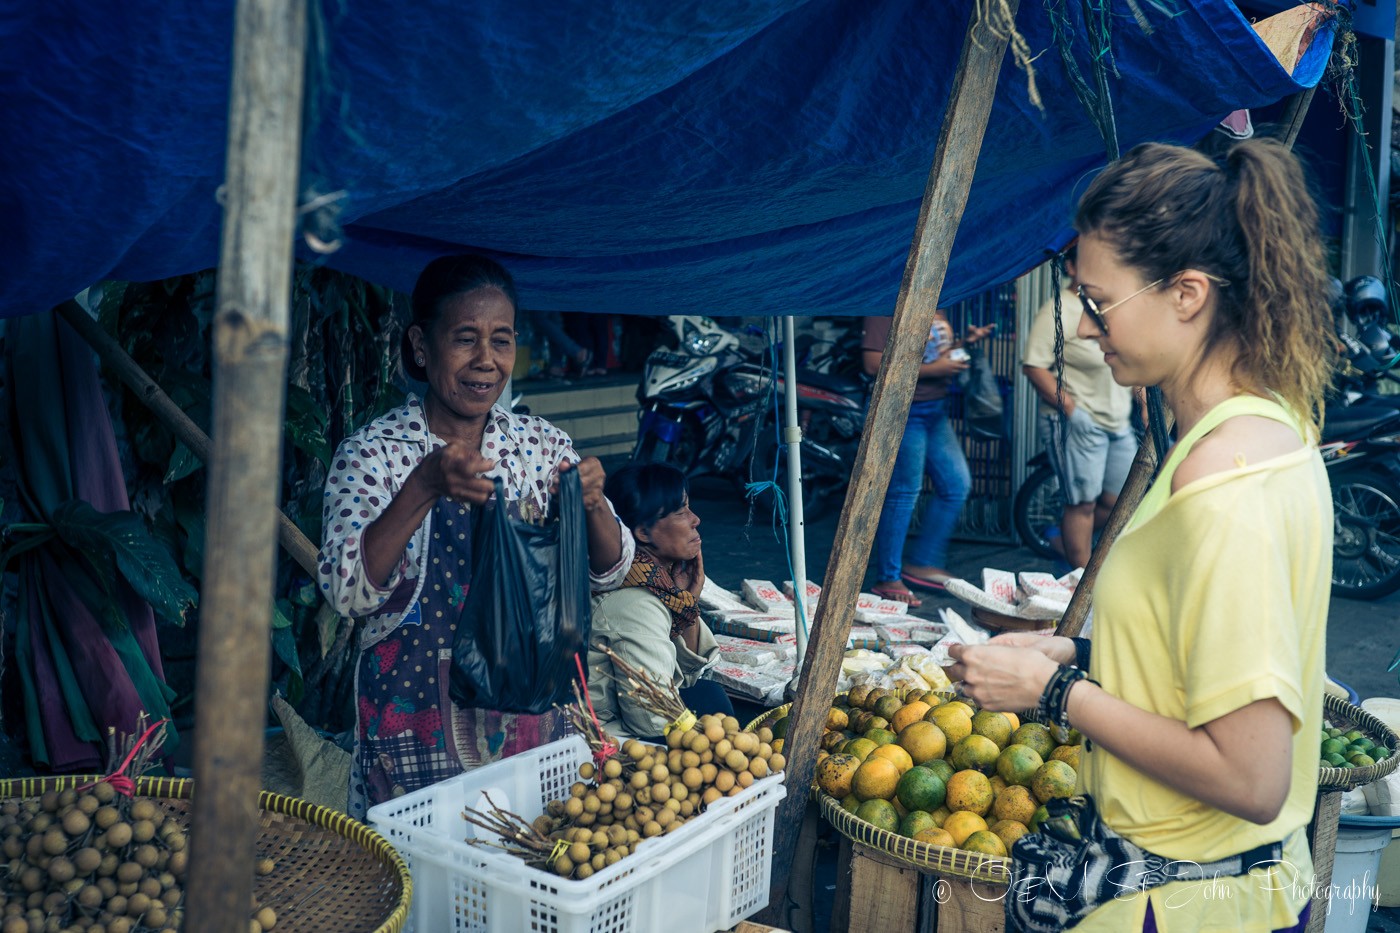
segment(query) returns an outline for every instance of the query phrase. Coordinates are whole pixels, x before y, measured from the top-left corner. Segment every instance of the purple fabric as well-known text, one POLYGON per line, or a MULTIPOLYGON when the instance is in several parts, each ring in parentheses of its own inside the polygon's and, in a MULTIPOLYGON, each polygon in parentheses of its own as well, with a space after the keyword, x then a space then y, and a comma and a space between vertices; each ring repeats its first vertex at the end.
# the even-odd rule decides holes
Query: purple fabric
MULTIPOLYGON (((1311 902, 1308 902, 1302 911, 1297 922, 1289 927, 1274 931, 1274 933, 1303 933, 1309 921, 1311 909, 1311 902)), ((1143 927, 1143 933, 1157 933, 1158 929, 1152 904, 1149 899, 1143 927)))
POLYGON ((29 626, 34 684, 48 757, 48 766, 55 770, 96 771, 102 762, 96 746, 79 738, 72 727, 43 620, 44 616, 39 607, 40 583, 36 562, 26 562, 21 573, 21 585, 27 588, 26 599, 29 608, 24 619, 17 623, 29 626))
MULTIPOLYGON (((60 367, 65 379, 65 409, 69 447, 73 497, 87 501, 99 512, 125 511, 131 509, 114 434, 106 409, 92 350, 66 322, 55 316, 60 367)), ((131 631, 152 671, 163 682, 164 676, 153 610, 121 581, 119 596, 131 631)))

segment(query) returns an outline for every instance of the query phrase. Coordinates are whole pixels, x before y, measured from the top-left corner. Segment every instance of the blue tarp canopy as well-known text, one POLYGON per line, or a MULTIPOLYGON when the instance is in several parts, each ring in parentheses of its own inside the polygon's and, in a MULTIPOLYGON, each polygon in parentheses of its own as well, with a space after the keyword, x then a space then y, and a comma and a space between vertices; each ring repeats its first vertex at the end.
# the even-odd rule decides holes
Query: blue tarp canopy
MULTIPOLYGON (((484 0, 477 2, 314 1, 303 178, 306 190, 342 191, 344 247, 320 262, 404 290, 428 258, 445 252, 474 249, 497 255, 517 275, 526 307, 650 314, 886 314, 892 311, 973 0, 617 0, 611 3, 484 0)), ((150 280, 212 267, 218 260, 233 20, 232 0, 199 3, 18 0, 0 18, 0 317, 40 312, 103 279, 150 280)), ((1023 0, 1017 25, 1030 44, 1044 113, 1029 104, 1026 75, 1007 60, 942 298, 950 302, 1029 269, 1067 239, 1072 200, 1105 159, 1103 143, 1068 84, 1042 0, 1023 0)), ((1139 1, 1152 33, 1140 29, 1126 0, 1110 0, 1115 75, 1109 81, 1122 147, 1147 139, 1194 141, 1232 110, 1269 104, 1319 80, 1332 33, 1325 26, 1289 76, 1228 0, 1139 1)), ((1062 3, 1073 24, 1076 57, 1093 83, 1079 3, 1062 3)))

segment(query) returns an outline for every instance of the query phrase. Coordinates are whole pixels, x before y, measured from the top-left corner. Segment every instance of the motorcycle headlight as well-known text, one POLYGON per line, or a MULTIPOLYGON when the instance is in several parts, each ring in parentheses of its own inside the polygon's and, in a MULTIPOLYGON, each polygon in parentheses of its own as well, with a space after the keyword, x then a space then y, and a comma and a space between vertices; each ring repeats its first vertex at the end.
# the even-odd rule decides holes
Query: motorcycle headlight
POLYGON ((693 355, 701 356, 710 354, 714 349, 720 339, 720 335, 712 333, 708 334, 701 333, 694 325, 687 321, 684 326, 682 344, 693 355))
POLYGON ((665 391, 671 392, 688 388, 694 385, 715 370, 718 362, 714 359, 708 359, 700 362, 686 376, 667 385, 665 391))

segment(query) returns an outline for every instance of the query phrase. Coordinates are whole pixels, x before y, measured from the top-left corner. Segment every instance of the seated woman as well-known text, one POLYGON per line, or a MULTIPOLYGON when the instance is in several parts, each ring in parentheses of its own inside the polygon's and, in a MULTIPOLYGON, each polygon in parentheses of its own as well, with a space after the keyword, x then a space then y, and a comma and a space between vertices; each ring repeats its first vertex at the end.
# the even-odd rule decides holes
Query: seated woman
POLYGON ((604 472, 596 458, 580 459, 567 435, 539 417, 519 416, 498 404, 516 356, 516 291, 509 273, 492 259, 466 255, 437 258, 422 271, 412 294, 413 319, 401 348, 404 370, 427 386, 423 398, 410 394, 405 405, 368 424, 340 444, 326 484, 319 582, 323 596, 340 615, 365 619, 357 677, 357 723, 348 812, 363 819, 367 807, 475 767, 560 738, 565 724, 556 711, 537 716, 455 706, 448 693, 454 636, 471 580, 471 512, 494 495, 494 477, 504 482, 506 507, 517 520, 538 520, 547 513, 561 470, 578 469, 587 513, 590 578, 594 592, 616 587, 632 564, 634 541, 604 497, 604 472))
POLYGON ((592 613, 592 646, 589 655, 589 694, 601 727, 616 737, 655 740, 665 732, 666 720, 635 703, 619 685, 625 680, 598 646, 605 646, 658 681, 675 683, 686 706, 694 713, 733 715, 733 707, 720 685, 698 678, 719 656, 718 644, 699 614, 697 599, 705 581, 698 517, 690 510, 686 481, 681 471, 665 463, 630 464, 608 477, 604 492, 636 539, 636 558, 619 589, 594 597, 592 613))

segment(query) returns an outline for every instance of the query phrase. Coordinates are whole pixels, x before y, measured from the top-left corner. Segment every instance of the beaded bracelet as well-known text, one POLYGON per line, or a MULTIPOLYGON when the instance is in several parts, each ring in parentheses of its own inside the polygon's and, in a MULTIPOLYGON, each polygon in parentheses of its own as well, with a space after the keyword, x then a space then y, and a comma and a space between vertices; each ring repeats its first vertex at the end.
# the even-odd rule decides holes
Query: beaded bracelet
POLYGON ((1097 685, 1097 681, 1093 681, 1083 669, 1071 666, 1061 665, 1048 682, 1040 702, 1040 710, 1047 721, 1063 728, 1069 728, 1067 709, 1067 701, 1070 690, 1074 684, 1081 680, 1086 680, 1097 685))
POLYGON ((1075 666, 1087 672, 1089 670, 1091 653, 1091 643, 1090 639, 1081 637, 1075 637, 1071 639, 1073 641, 1075 650, 1075 666))

